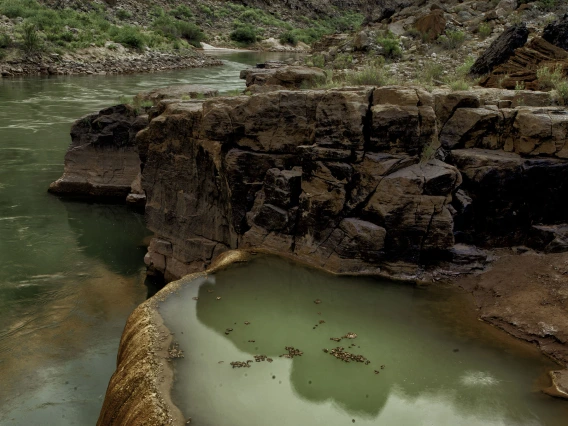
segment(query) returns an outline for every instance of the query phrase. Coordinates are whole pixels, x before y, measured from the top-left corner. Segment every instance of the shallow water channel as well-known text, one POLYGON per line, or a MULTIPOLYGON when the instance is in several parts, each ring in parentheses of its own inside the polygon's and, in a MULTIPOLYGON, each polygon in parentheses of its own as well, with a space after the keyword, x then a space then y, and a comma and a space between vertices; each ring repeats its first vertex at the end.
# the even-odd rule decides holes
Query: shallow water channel
POLYGON ((205 84, 225 92, 245 87, 239 77, 240 70, 261 60, 282 58, 282 54, 262 55, 250 52, 238 53, 214 52, 228 62, 221 67, 124 76, 88 76, 46 78, 0 79, 0 425, 91 425, 96 422, 109 378, 114 370, 119 339, 127 317, 148 296, 144 283, 144 238, 148 235, 143 218, 125 207, 67 201, 46 193, 49 184, 62 175, 64 155, 70 142, 69 132, 71 123, 81 116, 115 104, 120 95, 133 95, 143 90, 177 84, 205 84))
POLYGON ((185 357, 172 360, 175 370, 174 401, 192 424, 211 426, 347 425, 351 424, 413 426, 422 425, 448 426, 463 425, 536 425, 565 426, 568 421, 568 403, 543 395, 538 388, 547 382, 546 373, 557 366, 530 345, 519 341, 477 320, 469 297, 449 288, 423 288, 366 277, 338 277, 272 257, 259 256, 245 264, 235 264, 210 276, 186 281, 179 291, 159 305, 159 311, 185 357), (331 354, 331 350, 339 347, 354 355, 363 355, 370 363, 340 360, 331 354), (246 362, 253 359, 248 368, 232 368, 230 362, 246 362), (301 356, 282 357, 291 353, 287 346, 304 352, 301 356), (254 355, 264 355, 273 361, 255 361, 254 355), (349 333, 357 334, 336 342, 329 338, 341 338, 349 333))

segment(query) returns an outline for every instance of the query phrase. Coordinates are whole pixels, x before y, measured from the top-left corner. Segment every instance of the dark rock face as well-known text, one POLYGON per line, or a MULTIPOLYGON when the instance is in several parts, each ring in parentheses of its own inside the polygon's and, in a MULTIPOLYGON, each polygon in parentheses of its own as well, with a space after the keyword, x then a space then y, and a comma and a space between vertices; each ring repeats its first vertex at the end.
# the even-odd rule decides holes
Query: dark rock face
POLYGON ((135 134, 148 125, 148 117, 144 115, 139 115, 134 108, 126 105, 117 105, 86 116, 76 121, 72 127, 71 132, 72 143, 65 157, 65 171, 62 177, 50 185, 49 192, 65 195, 86 195, 98 197, 124 199, 131 191, 132 184, 140 174, 140 160, 135 143, 135 134))
POLYGON ((497 66, 504 63, 509 59, 516 49, 524 46, 528 38, 529 32, 525 25, 521 24, 516 26, 511 27, 504 31, 490 46, 476 61, 470 69, 470 75, 478 76, 489 73, 497 66))
MULTIPOLYGON (((417 88, 384 87, 313 91, 280 91, 241 97, 168 104, 137 137, 138 146, 148 146, 142 184, 147 196, 146 213, 149 227, 157 234, 145 259, 151 270, 170 280, 206 268, 219 253, 234 248, 263 249, 287 254, 335 272, 384 272, 399 276, 416 276, 422 265, 443 260, 484 265, 486 253, 460 243, 488 246, 527 243, 535 224, 551 226, 565 223, 568 213, 562 203, 568 193, 568 114, 556 107, 499 108, 494 104, 512 105, 501 100, 502 91, 481 91, 477 93, 426 92, 417 88), (439 140, 447 161, 419 158, 439 140)), ((547 247, 555 238, 545 237, 547 247)), ((539 104, 540 97, 526 98, 539 104)))
POLYGON ((548 25, 545 28, 542 35, 542 38, 552 44, 565 50, 568 50, 568 13, 563 18, 548 25))

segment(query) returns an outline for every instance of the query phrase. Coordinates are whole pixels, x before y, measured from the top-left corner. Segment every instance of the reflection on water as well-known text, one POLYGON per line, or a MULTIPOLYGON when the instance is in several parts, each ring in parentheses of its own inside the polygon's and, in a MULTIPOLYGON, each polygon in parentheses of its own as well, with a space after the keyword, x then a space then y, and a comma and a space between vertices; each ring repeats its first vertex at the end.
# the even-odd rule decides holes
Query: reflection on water
POLYGON ((245 87, 238 74, 244 66, 262 60, 262 56, 252 53, 218 53, 229 59, 225 66, 208 69, 195 69, 143 75, 0 79, 0 384, 0 425, 91 425, 96 421, 108 380, 114 369, 118 342, 127 316, 147 295, 143 272, 144 239, 148 234, 141 216, 122 206, 91 204, 64 201, 47 193, 48 185, 62 174, 64 154, 70 142, 69 133, 71 123, 80 116, 114 104, 120 95, 133 95, 142 90, 176 84, 207 84, 223 92, 245 87))
POLYGON ((568 414, 568 404, 541 394, 537 385, 555 365, 532 347, 517 341, 476 320, 467 299, 449 289, 423 289, 366 278, 338 278, 273 258, 262 257, 246 265, 235 266, 207 278, 202 278, 184 286, 179 294, 161 305, 160 311, 186 358, 176 360, 175 400, 185 414, 201 425, 296 425, 344 425, 353 422, 369 425, 564 425, 568 414), (345 351, 365 356, 372 363, 343 362, 322 351, 343 346, 345 351), (250 360, 261 354, 272 358, 274 362, 253 362, 250 368, 231 368, 229 362, 250 360), (290 359, 282 358, 287 345, 303 350, 304 355, 290 359), (358 337, 335 342, 329 338, 345 336, 349 332, 357 333, 358 337))

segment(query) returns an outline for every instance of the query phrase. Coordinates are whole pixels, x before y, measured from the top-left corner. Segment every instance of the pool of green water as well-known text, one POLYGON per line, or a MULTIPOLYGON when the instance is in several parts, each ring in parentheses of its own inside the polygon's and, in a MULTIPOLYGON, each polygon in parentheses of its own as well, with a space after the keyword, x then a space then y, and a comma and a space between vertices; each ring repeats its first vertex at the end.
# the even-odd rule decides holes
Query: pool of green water
POLYGON ((209 276, 187 281, 176 294, 159 305, 159 311, 185 357, 172 360, 175 370, 174 401, 192 424, 211 426, 312 425, 393 425, 406 426, 427 425, 444 426, 467 425, 537 425, 562 426, 568 423, 568 403, 545 395, 539 391, 547 382, 547 371, 558 367, 531 345, 516 340, 477 320, 471 299, 452 288, 423 288, 366 277, 338 277, 272 257, 259 256, 245 264, 236 264, 209 276), (250 367, 232 368, 231 362, 249 362, 250 367), (370 363, 352 361, 360 354, 370 363), (288 357, 295 350, 302 351, 302 356, 288 357), (271 360, 255 361, 255 356, 265 356, 271 360), (332 348, 343 354, 336 357, 332 353, 332 348))

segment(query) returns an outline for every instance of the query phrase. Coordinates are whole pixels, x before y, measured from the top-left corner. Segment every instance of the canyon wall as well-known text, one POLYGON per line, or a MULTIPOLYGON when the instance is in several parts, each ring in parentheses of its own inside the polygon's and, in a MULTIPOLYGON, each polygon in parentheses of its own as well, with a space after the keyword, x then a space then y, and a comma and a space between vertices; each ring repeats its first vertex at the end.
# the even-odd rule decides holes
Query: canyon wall
POLYGON ((135 141, 143 162, 142 185, 147 197, 146 214, 148 226, 155 234, 145 259, 151 273, 162 275, 169 281, 206 268, 217 255, 231 249, 256 249, 278 252, 335 272, 379 273, 395 277, 417 279, 429 265, 445 262, 482 264, 486 256, 472 245, 487 247, 503 245, 531 245, 552 251, 564 250, 568 243, 563 223, 568 217, 564 201, 568 192, 568 114, 565 108, 550 106, 548 93, 487 90, 464 92, 433 91, 395 86, 376 88, 348 88, 323 91, 283 91, 203 101, 163 102, 151 116, 150 126, 138 133, 135 141))

